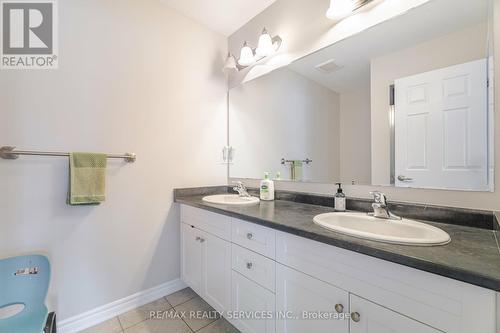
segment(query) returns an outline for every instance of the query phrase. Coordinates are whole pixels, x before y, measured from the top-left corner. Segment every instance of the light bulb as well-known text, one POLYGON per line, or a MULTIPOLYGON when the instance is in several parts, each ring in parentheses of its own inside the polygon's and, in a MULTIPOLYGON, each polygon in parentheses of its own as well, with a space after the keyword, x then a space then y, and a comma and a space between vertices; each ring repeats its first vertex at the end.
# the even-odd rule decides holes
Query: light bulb
POLYGON ((326 14, 326 15, 329 19, 336 20, 340 19, 350 14, 354 9, 354 1, 352 0, 330 0, 330 6, 326 14))
POLYGON ((248 45, 247 42, 245 42, 240 52, 240 57, 238 61, 238 63, 242 66, 248 66, 254 63, 255 59, 253 51, 248 45))
POLYGON ((258 45, 256 50, 256 54, 261 57, 265 57, 270 55, 274 53, 275 51, 272 40, 271 36, 270 36, 265 28, 264 28, 260 37, 259 38, 258 45))
POLYGON ((228 74, 233 72, 237 72, 238 70, 235 58, 234 57, 231 53, 229 53, 224 65, 223 72, 228 74))

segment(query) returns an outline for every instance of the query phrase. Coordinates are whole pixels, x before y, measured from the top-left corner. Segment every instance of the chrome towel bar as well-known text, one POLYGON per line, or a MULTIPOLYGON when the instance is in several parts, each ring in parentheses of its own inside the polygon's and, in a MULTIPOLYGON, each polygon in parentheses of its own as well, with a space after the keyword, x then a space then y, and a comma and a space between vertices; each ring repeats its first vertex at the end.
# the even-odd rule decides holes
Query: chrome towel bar
MULTIPOLYGON (((29 151, 30 150, 15 150, 15 147, 11 146, 4 146, 0 148, 0 158, 7 159, 17 159, 21 155, 47 156, 56 156, 69 157, 70 154, 66 152, 29 151)), ((132 153, 127 153, 123 154, 107 154, 107 158, 118 159, 123 159, 127 162, 131 163, 136 161, 136 154, 132 153)))
MULTIPOLYGON (((287 163, 292 163, 295 161, 293 160, 287 160, 284 158, 281 159, 281 164, 284 165, 287 163)), ((312 160, 308 158, 304 159, 306 160, 302 160, 303 163, 308 164, 312 163, 312 160)))

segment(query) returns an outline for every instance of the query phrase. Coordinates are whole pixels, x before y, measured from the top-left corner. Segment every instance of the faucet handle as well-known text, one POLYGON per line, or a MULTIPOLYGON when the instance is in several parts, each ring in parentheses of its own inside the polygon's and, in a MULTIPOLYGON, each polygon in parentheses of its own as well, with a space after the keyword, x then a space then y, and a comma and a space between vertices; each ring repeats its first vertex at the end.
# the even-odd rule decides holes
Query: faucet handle
POLYGON ((382 205, 386 205, 387 199, 384 193, 383 193, 379 191, 374 191, 370 192, 370 196, 371 194, 374 198, 375 203, 381 204, 382 205))
POLYGON ((238 192, 239 196, 242 197, 249 197, 250 195, 248 194, 246 186, 244 185, 242 181, 234 181, 232 182, 237 185, 233 187, 234 192, 235 191, 238 192))

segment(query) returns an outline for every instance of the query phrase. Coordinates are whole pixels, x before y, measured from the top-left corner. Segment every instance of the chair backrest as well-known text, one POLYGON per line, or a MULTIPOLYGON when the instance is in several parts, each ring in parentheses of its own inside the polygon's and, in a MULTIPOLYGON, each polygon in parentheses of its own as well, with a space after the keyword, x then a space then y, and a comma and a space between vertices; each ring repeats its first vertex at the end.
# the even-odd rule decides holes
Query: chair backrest
POLYGON ((29 256, 21 256, 4 259, 0 259, 0 307, 15 302, 20 302, 26 304, 44 303, 48 290, 50 278, 50 265, 48 260, 45 256, 39 255, 31 255, 29 256))

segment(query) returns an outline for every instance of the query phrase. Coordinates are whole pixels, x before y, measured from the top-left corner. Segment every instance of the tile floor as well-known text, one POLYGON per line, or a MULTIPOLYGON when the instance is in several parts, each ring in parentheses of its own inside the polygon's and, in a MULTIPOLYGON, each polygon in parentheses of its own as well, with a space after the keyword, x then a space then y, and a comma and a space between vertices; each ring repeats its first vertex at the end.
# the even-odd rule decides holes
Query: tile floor
POLYGON ((202 316, 198 318, 191 318, 188 314, 192 311, 210 311, 215 310, 189 288, 187 288, 135 309, 111 319, 98 325, 80 332, 81 333, 190 333, 194 332, 199 333, 240 333, 237 329, 224 319, 213 316, 202 316), (164 317, 160 319, 150 318, 150 311, 156 311, 164 317))

